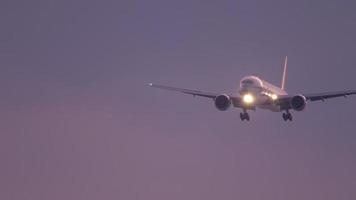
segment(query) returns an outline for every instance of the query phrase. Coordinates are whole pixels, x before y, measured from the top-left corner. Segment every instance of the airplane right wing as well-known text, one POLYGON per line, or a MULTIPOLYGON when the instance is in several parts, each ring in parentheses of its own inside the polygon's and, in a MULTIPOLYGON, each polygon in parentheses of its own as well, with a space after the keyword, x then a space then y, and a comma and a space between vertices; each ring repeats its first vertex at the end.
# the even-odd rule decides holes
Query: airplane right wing
MULTIPOLYGON (((308 101, 324 101, 327 99, 339 97, 346 97, 350 95, 354 95, 356 94, 356 90, 347 90, 345 91, 328 92, 320 93, 316 93, 302 94, 306 99, 308 101)), ((275 102, 275 104, 280 105, 283 110, 285 109, 289 109, 291 108, 290 101, 294 96, 295 95, 287 95, 283 96, 280 96, 275 102)))
POLYGON ((356 90, 349 90, 345 91, 331 92, 308 94, 304 94, 307 100, 314 101, 322 100, 323 102, 326 99, 338 97, 347 97, 347 96, 356 94, 356 90))

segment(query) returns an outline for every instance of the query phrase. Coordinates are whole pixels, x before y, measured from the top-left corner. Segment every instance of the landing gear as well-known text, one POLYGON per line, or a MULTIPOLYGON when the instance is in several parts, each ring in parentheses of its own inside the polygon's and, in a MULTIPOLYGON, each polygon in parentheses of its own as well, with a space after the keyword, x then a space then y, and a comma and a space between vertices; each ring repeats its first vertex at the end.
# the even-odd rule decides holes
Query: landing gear
POLYGON ((249 115, 246 111, 245 109, 241 114, 240 112, 240 117, 241 121, 248 120, 246 121, 250 121, 250 116, 249 115))
POLYGON ((284 121, 289 121, 287 120, 292 121, 293 119, 293 118, 290 112, 287 110, 285 114, 284 112, 283 115, 282 114, 284 121))

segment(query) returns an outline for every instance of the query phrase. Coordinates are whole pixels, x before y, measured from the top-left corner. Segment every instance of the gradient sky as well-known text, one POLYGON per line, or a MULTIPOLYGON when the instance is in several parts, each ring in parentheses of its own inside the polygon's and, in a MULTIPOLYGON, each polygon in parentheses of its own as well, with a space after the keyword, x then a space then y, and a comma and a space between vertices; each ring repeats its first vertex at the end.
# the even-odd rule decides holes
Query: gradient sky
POLYGON ((334 0, 267 1, 245 0, 241 1, 151 0, 55 1, 51 0, 19 1, 4 0, 0 4, 0 160, 0 199, 8 200, 94 200, 98 199, 145 200, 219 199, 270 200, 347 200, 356 199, 356 97, 332 99, 325 102, 310 103, 304 112, 294 113, 295 122, 285 124, 280 114, 260 110, 251 113, 252 122, 240 122, 238 109, 221 112, 215 109, 211 100, 148 88, 146 84, 151 82, 214 92, 236 93, 240 78, 253 73, 275 84, 280 84, 284 56, 288 55, 289 61, 287 91, 293 93, 356 89, 356 1, 334 0))

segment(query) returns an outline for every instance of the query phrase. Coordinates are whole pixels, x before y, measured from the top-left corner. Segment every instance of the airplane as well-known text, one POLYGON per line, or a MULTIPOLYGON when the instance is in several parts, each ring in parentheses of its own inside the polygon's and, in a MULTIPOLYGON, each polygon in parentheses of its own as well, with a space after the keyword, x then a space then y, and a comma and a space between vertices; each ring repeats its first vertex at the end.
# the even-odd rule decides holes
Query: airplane
POLYGON ((250 110, 256 110, 256 108, 269 110, 273 112, 283 112, 282 116, 284 121, 293 121, 291 110, 298 111, 302 111, 305 109, 308 102, 319 101, 325 101, 326 99, 338 97, 345 97, 356 94, 356 90, 352 90, 318 93, 299 93, 290 95, 285 90, 285 86, 287 70, 287 62, 288 60, 287 55, 285 58, 281 87, 276 86, 256 76, 246 76, 241 79, 237 95, 230 95, 223 93, 218 94, 216 93, 185 89, 150 83, 149 84, 150 87, 174 91, 183 93, 212 99, 216 108, 221 111, 225 111, 231 107, 240 108, 242 109, 240 116, 241 121, 250 121, 250 117, 247 111, 250 110))

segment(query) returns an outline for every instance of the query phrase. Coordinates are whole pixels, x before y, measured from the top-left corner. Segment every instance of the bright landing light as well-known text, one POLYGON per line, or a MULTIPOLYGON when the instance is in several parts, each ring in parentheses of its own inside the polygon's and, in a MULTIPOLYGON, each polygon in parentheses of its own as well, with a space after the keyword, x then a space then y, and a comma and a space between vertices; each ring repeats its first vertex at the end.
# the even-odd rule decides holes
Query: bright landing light
POLYGON ((275 100, 279 97, 275 94, 272 94, 271 97, 274 101, 275 100))
POLYGON ((250 94, 246 94, 243 96, 243 100, 246 104, 250 104, 254 102, 254 97, 250 94))

